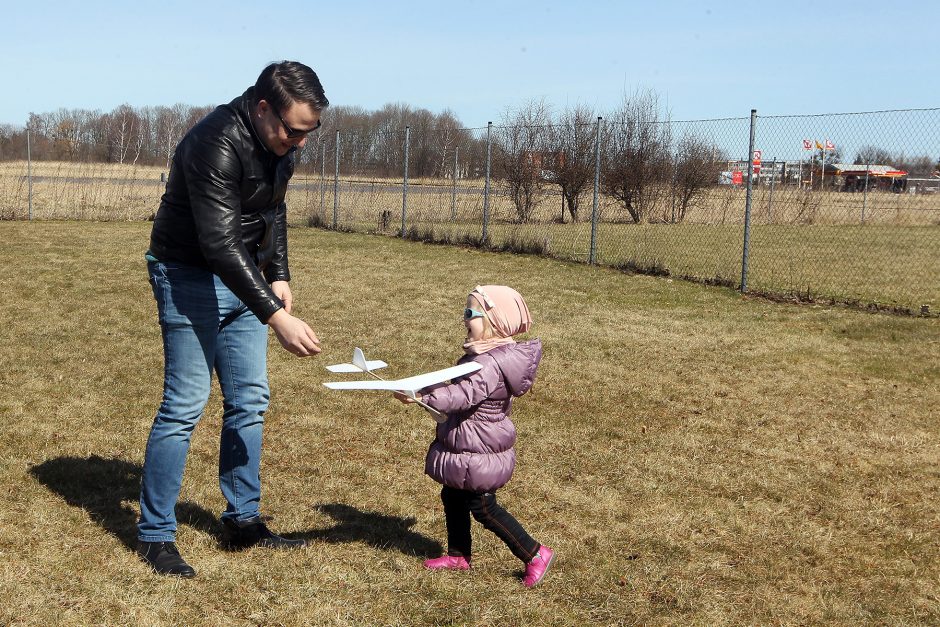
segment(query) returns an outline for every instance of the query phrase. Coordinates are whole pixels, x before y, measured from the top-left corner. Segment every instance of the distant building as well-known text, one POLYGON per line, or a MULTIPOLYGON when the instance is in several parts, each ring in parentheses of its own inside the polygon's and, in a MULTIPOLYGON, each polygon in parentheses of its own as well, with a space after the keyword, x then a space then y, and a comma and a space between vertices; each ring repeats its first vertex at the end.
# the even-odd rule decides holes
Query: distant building
POLYGON ((913 194, 936 194, 940 193, 940 172, 935 172, 928 178, 908 178, 907 192, 913 194))
POLYGON ((841 177, 841 190, 849 192, 865 191, 866 185, 866 180, 868 189, 877 189, 886 191, 903 192, 907 187, 908 171, 899 170, 889 165, 871 165, 847 164, 835 163, 837 164, 827 164, 826 174, 841 177))
MULTIPOLYGON (((798 184, 801 171, 808 172, 807 166, 797 161, 773 160, 765 161, 760 165, 755 165, 753 182, 755 186, 775 184, 798 184)), ((744 160, 729 160, 720 163, 724 170, 719 173, 719 184, 740 186, 746 184, 747 172, 751 162, 744 160)))

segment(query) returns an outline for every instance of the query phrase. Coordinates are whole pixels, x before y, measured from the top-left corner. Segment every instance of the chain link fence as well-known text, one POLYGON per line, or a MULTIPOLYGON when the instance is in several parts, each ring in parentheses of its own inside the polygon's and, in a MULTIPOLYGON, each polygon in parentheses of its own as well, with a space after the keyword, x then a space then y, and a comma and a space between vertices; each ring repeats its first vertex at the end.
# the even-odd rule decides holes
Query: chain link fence
POLYGON ((301 200, 296 209, 308 208, 310 224, 345 230, 549 255, 554 257, 737 287, 766 295, 837 302, 935 314, 940 306, 940 184, 935 155, 940 154, 940 109, 815 116, 782 116, 690 121, 598 120, 559 132, 559 125, 538 126, 542 138, 520 141, 518 127, 491 126, 469 130, 460 142, 416 137, 409 128, 390 139, 401 144, 398 178, 370 176, 366 164, 336 160, 336 138, 342 151, 342 132, 321 141, 319 149, 334 169, 297 186, 321 190, 320 205, 301 200), (438 146, 441 172, 435 179, 416 178, 406 170, 404 156, 417 143, 438 146), (573 194, 565 187, 577 158, 586 172, 573 194), (569 149, 579 136, 590 139, 583 151, 569 149))
MULTIPOLYGON (((935 315, 940 308, 940 180, 940 109, 801 116, 746 117, 712 120, 676 121, 664 119, 642 98, 603 120, 581 112, 553 121, 530 110, 505 123, 470 129, 440 128, 333 129, 308 138, 287 194, 291 224, 536 254, 736 287, 771 296, 830 301, 935 315)), ((50 137, 41 135, 27 140, 26 155, 0 141, 0 219, 60 219, 137 220, 152 217, 164 188, 166 166, 97 162, 95 142, 74 141, 68 157, 48 158, 50 137), (29 152, 44 141, 47 157, 37 161, 29 152)))

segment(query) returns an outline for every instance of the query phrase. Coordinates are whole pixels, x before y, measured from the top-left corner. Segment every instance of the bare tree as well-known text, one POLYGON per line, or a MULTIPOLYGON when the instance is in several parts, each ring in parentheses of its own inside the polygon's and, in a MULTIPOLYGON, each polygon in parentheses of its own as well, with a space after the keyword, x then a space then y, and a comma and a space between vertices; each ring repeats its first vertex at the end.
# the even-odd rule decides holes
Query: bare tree
POLYGON ((369 123, 374 130, 375 140, 374 154, 376 161, 382 168, 381 172, 384 176, 401 174, 404 155, 404 136, 405 128, 408 124, 411 113, 410 107, 403 103, 388 103, 381 109, 370 116, 369 123))
POLYGON ((930 176, 935 169, 934 160, 926 154, 918 157, 906 157, 903 153, 894 158, 894 165, 900 170, 906 171, 911 175, 917 177, 930 176))
POLYGON ((326 109, 320 134, 327 142, 332 142, 337 130, 341 130, 340 155, 340 171, 345 172, 368 172, 378 176, 386 175, 385 168, 376 155, 376 149, 382 140, 381 135, 366 110, 357 106, 339 106, 326 109))
POLYGON ((566 110, 557 124, 551 127, 548 142, 551 149, 546 155, 545 169, 550 172, 552 182, 560 187, 562 195, 561 223, 565 220, 565 208, 566 204, 572 221, 577 221, 579 216, 579 202, 582 194, 593 182, 595 166, 596 117, 591 109, 581 106, 566 110))
POLYGON ((77 159, 82 145, 83 133, 81 112, 74 110, 61 109, 49 115, 52 144, 52 158, 70 161, 77 159))
POLYGON ((638 223, 649 217, 664 191, 668 187, 672 173, 670 153, 671 129, 667 115, 661 116, 658 96, 652 90, 625 97, 622 107, 609 117, 610 123, 606 125, 604 166, 602 170, 602 187, 604 192, 620 202, 628 212, 633 222, 638 223))
MULTIPOLYGON (((52 159, 52 143, 50 139, 52 135, 53 126, 48 115, 32 113, 30 113, 27 125, 30 133, 31 151, 32 158, 36 160, 52 159)), ((25 149, 23 154, 25 157, 25 149)))
POLYGON ((109 121, 109 160, 122 164, 125 162, 138 134, 140 122, 138 115, 131 106, 125 103, 116 108, 108 117, 109 121))
POLYGON ((893 158, 889 151, 871 145, 867 145, 860 148, 857 153, 854 162, 857 165, 887 165, 892 163, 893 158))
POLYGON ((705 193, 708 188, 717 184, 721 169, 720 164, 722 157, 715 146, 687 131, 678 142, 674 167, 673 191, 674 197, 673 210, 669 221, 675 223, 684 221, 688 211, 705 193))
POLYGON ((189 107, 180 103, 170 107, 157 107, 156 112, 157 138, 161 154, 166 160, 166 168, 169 169, 175 147, 184 133, 184 124, 189 107))
POLYGON ((157 113, 155 108, 146 106, 138 111, 141 121, 140 143, 142 144, 141 151, 143 156, 142 160, 146 163, 151 165, 159 162, 160 156, 160 151, 158 147, 157 130, 157 113))
POLYGON ((153 109, 149 107, 144 107, 135 111, 137 123, 132 141, 132 146, 134 153, 132 164, 137 165, 139 161, 150 161, 149 157, 155 153, 152 149, 153 125, 153 109))
POLYGON ((507 110, 503 116, 503 125, 495 128, 495 150, 496 176, 505 182, 516 210, 518 222, 528 222, 540 200, 542 190, 547 182, 543 175, 543 163, 546 145, 546 130, 550 122, 550 113, 544 101, 532 101, 515 110, 507 110))
POLYGON ((434 127, 434 149, 437 158, 432 176, 443 177, 454 173, 450 158, 457 146, 466 143, 469 138, 469 133, 465 130, 460 128, 460 123, 451 111, 445 110, 436 119, 434 127))
POLYGON ((426 177, 435 175, 435 167, 439 159, 439 153, 436 136, 436 116, 428 110, 423 108, 411 111, 406 125, 410 126, 409 153, 409 173, 414 177, 426 177))
POLYGON ((0 161, 22 158, 25 153, 25 149, 19 150, 21 144, 25 144, 25 139, 21 140, 20 138, 25 136, 25 132, 11 124, 0 124, 0 161))

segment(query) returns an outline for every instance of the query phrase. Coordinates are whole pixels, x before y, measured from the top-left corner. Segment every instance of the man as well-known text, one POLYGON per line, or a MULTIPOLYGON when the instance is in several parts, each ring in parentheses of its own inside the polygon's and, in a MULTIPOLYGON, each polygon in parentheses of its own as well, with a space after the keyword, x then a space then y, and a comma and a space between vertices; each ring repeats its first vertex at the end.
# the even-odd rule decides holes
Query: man
POLYGON ((216 372, 224 400, 219 465, 220 488, 228 504, 222 517, 225 544, 236 549, 254 545, 278 548, 302 547, 304 542, 276 536, 261 520, 259 467, 263 418, 269 399, 266 365, 267 327, 271 326, 284 349, 302 358, 320 353, 319 338, 305 322, 293 316, 287 249, 285 190, 293 171, 295 150, 304 146, 307 134, 320 127, 320 114, 329 105, 316 73, 304 64, 286 61, 265 67, 254 86, 228 104, 218 107, 185 135, 176 149, 167 186, 154 221, 147 261, 162 333, 165 359, 163 398, 148 439, 142 478, 137 553, 159 574, 193 577, 195 572, 180 555, 175 544, 176 524, 175 509, 192 432, 209 397, 212 372, 216 372))

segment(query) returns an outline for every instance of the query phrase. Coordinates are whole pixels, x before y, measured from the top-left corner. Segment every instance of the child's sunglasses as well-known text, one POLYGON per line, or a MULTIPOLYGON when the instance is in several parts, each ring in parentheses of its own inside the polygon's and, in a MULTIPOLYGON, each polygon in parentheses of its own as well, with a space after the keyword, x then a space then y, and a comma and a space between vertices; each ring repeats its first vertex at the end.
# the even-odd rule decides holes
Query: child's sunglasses
POLYGON ((481 317, 485 317, 484 313, 471 308, 465 308, 463 316, 464 320, 470 320, 474 318, 481 317))

